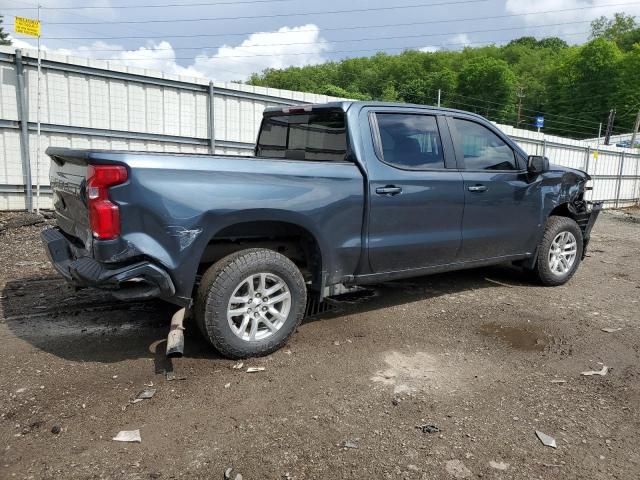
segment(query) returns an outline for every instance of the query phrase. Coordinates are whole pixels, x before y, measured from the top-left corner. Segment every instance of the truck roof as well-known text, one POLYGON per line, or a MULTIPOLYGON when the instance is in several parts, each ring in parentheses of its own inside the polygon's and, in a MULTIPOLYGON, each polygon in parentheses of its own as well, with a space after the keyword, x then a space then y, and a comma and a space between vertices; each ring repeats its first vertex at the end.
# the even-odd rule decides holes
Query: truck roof
POLYGON ((405 107, 422 109, 432 111, 436 111, 454 113, 462 113, 485 119, 480 115, 475 113, 462 110, 426 105, 415 104, 395 102, 371 101, 353 101, 346 100, 315 104, 305 104, 286 106, 275 106, 267 107, 264 112, 265 114, 280 113, 302 113, 301 109, 306 110, 338 109, 346 111, 353 107, 363 107, 367 106, 372 107, 405 107))

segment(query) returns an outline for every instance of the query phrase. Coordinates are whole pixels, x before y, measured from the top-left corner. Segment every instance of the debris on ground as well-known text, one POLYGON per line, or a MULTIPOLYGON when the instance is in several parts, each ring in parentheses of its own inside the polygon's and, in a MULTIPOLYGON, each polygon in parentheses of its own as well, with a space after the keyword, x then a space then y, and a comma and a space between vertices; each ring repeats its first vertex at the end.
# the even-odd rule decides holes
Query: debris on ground
POLYGON ((59 434, 61 431, 61 427, 57 425, 53 425, 51 429, 51 433, 55 435, 59 434))
POLYGON ((350 440, 346 440, 337 446, 346 449, 357 449, 359 448, 358 444, 354 441, 350 440))
POLYGON ((165 377, 167 381, 182 380, 186 380, 186 376, 177 376, 174 371, 170 370, 172 371, 166 371, 165 373, 165 377))
POLYGON ((513 288, 513 285, 511 285, 501 282, 485 277, 485 281, 487 281, 491 283, 506 287, 513 288))
POLYGON ((224 479, 227 480, 242 480, 242 478, 243 478, 241 474, 236 474, 236 475, 232 477, 233 472, 233 468, 232 467, 225 469, 224 475, 224 479))
POLYGON ((150 388, 146 388, 138 394, 136 398, 137 400, 141 400, 150 399, 155 395, 156 391, 156 389, 150 388))
POLYGON ((536 435, 543 445, 553 448, 557 448, 556 440, 552 437, 540 431, 536 430, 535 433, 536 435))
POLYGON ((613 333, 622 330, 622 328, 620 327, 616 328, 610 327, 601 328, 602 331, 608 333, 613 333))
POLYGON ((567 382, 567 380, 561 379, 554 379, 549 382, 551 383, 562 384, 567 382))
POLYGON ((586 376, 592 376, 596 375, 600 376, 604 376, 608 373, 609 367, 605 366, 603 366, 601 370, 595 370, 585 371, 581 373, 581 375, 586 376))
POLYGON ((244 365, 244 363, 242 362, 238 362, 232 366, 232 369, 242 369, 244 365))
POLYGON ((12 218, 5 222, 0 224, 0 233, 6 230, 22 227, 30 226, 39 224, 44 222, 45 218, 41 215, 30 213, 26 213, 12 218))
POLYGON ((492 468, 503 471, 507 470, 509 468, 510 464, 503 462, 489 461, 488 465, 492 468))
POLYGON ((224 386, 225 389, 227 389, 231 387, 231 383, 226 383, 224 386))
POLYGON ((435 425, 431 424, 425 424, 421 425, 416 425, 416 427, 414 428, 420 429, 423 433, 427 433, 431 434, 432 433, 436 433, 440 432, 440 428, 435 425))
POLYGON ((460 479, 468 478, 473 475, 471 471, 466 467, 462 461, 458 460, 448 460, 445 466, 447 472, 455 478, 460 479))
POLYGON ((120 431, 116 436, 112 438, 113 441, 124 442, 134 442, 141 443, 141 439, 140 430, 124 431, 120 431))
POLYGON ((260 372, 265 370, 265 367, 250 367, 245 371, 248 373, 253 373, 260 372))

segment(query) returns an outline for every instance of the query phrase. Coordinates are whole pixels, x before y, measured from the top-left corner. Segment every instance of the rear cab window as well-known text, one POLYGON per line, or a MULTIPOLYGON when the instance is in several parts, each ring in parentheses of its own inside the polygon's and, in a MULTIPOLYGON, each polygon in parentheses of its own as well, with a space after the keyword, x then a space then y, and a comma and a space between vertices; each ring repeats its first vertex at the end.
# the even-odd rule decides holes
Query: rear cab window
POLYGON ((269 114, 264 117, 256 148, 256 156, 297 160, 346 162, 348 150, 347 133, 345 115, 343 111, 333 109, 314 112, 290 114, 284 113, 269 114))

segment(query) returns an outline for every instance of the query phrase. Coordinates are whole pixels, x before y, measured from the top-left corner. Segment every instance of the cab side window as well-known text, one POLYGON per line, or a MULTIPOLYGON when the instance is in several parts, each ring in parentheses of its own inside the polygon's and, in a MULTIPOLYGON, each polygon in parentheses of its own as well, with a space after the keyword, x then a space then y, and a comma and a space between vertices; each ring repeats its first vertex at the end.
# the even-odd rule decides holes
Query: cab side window
POLYGON ((465 169, 470 170, 517 170, 518 168, 516 159, 513 150, 506 143, 490 130, 484 126, 474 122, 456 118, 453 119, 457 133, 458 141, 463 151, 465 169))
POLYGON ((445 167, 441 141, 435 116, 426 115, 385 113, 377 113, 376 117, 381 141, 383 160, 387 163, 398 168, 418 170, 433 169, 441 169, 445 167))

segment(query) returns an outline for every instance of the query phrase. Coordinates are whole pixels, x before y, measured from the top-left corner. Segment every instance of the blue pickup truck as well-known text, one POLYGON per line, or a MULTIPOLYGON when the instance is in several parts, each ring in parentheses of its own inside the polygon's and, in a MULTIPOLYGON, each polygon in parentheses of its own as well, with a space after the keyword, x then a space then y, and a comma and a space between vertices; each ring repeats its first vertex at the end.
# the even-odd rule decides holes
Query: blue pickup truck
POLYGON ((159 297, 191 311, 204 335, 221 354, 234 358, 263 355, 282 347, 303 318, 308 297, 318 302, 344 288, 390 280, 502 263, 515 263, 535 273, 543 285, 562 285, 572 277, 586 253, 590 232, 602 205, 585 201, 586 172, 550 165, 546 158, 528 154, 483 117, 462 111, 411 105, 368 102, 337 102, 328 104, 266 109, 253 156, 200 155, 48 148, 57 227, 41 233, 51 262, 67 281, 77 286, 109 289, 120 299, 159 297))

